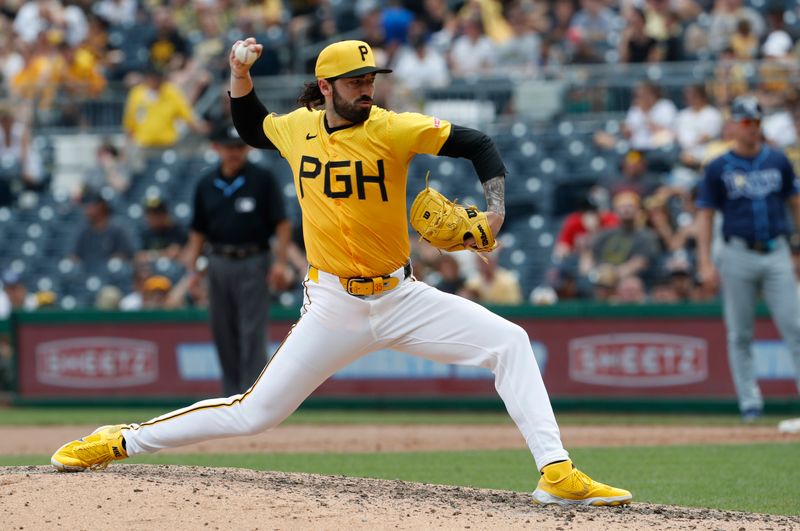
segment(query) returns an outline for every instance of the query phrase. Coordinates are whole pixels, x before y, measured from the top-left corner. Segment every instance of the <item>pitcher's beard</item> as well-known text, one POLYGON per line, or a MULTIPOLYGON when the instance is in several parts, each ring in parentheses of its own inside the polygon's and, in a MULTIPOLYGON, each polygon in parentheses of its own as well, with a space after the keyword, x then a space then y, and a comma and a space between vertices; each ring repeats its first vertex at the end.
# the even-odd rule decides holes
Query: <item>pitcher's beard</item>
POLYGON ((350 103, 341 98, 335 88, 333 90, 333 107, 338 116, 354 124, 366 121, 369 117, 371 110, 371 105, 368 107, 362 107, 357 104, 361 101, 361 98, 354 103, 350 103))

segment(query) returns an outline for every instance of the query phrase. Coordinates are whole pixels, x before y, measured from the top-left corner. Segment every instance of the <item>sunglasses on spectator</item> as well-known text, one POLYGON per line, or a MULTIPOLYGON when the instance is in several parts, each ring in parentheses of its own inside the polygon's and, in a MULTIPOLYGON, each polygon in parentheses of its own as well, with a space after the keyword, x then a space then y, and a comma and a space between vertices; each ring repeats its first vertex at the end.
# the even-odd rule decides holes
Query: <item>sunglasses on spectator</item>
POLYGON ((739 121, 740 125, 747 126, 754 126, 752 125, 760 126, 761 122, 761 119, 744 118, 739 121))

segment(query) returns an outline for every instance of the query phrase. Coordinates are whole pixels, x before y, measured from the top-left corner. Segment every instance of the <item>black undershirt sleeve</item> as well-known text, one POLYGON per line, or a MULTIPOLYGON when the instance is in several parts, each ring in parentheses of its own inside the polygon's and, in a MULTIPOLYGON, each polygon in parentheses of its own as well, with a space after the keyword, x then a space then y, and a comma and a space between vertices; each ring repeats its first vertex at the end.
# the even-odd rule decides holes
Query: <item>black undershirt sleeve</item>
POLYGON ((505 176, 507 171, 501 159, 495 144, 487 135, 477 130, 452 124, 450 135, 437 155, 458 158, 465 158, 471 161, 481 182, 485 182, 497 176, 505 176))
POLYGON ((267 109, 257 96, 253 88, 247 95, 237 98, 231 97, 231 112, 233 123, 240 137, 250 146, 263 149, 277 149, 275 145, 270 141, 264 132, 263 127, 263 123, 264 119, 269 113, 267 109))

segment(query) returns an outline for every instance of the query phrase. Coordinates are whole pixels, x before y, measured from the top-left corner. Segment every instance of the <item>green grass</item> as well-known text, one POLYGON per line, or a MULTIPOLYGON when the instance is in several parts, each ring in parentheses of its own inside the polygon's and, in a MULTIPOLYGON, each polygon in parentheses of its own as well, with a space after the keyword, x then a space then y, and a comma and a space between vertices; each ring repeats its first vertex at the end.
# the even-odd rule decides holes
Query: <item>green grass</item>
MULTIPOLYGON (((505 412, 389 411, 361 410, 300 410, 288 418, 285 424, 510 424, 511 420, 505 412)), ((141 422, 168 412, 166 408, 65 408, 19 407, 15 408, 0 408, 0 426, 28 426, 80 424, 97 425, 130 422, 141 422)), ((564 413, 556 415, 561 425, 592 424, 612 425, 625 424, 648 425, 657 424, 686 425, 739 425, 738 415, 622 414, 597 414, 564 413)), ((775 424, 784 417, 766 416, 758 421, 762 424, 775 424)))
MULTIPOLYGON (((632 490, 636 501, 800 516, 798 473, 800 469, 800 444, 705 445, 658 447, 598 448, 575 449, 571 452, 573 459, 583 470, 596 479, 632 490)), ((480 487, 518 491, 530 491, 535 487, 536 475, 531 457, 526 451, 499 450, 495 451, 338 454, 280 454, 152 455, 133 458, 129 463, 159 463, 207 466, 241 467, 255 469, 397 479, 419 482, 480 487)), ((22 456, 14 457, 0 456, 0 465, 48 464, 48 457, 22 456)))

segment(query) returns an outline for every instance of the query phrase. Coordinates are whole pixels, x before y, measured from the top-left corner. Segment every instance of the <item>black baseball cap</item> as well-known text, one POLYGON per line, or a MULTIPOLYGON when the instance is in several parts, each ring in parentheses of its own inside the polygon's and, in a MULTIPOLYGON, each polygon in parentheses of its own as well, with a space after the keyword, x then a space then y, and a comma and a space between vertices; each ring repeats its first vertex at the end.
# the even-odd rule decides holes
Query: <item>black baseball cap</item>
POLYGON ((225 123, 216 124, 212 129, 209 135, 209 139, 212 143, 229 146, 241 146, 246 145, 243 139, 239 136, 238 132, 232 123, 228 122, 223 122, 225 123))

